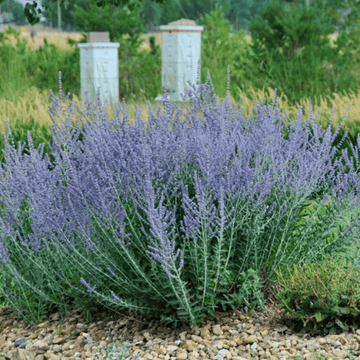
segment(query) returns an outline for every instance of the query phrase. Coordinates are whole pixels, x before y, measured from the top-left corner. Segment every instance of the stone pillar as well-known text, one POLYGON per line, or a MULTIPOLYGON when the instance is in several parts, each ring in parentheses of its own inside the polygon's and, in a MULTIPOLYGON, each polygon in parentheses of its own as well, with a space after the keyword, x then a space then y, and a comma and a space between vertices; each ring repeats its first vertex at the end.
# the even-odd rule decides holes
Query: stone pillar
MULTIPOLYGON (((195 21, 186 19, 183 19, 170 23, 166 26, 159 26, 162 33, 162 85, 165 81, 166 90, 170 92, 170 101, 182 101, 181 93, 188 99, 185 89, 189 89, 187 82, 188 81, 195 85, 198 78, 198 61, 201 65, 201 31, 203 31, 203 26, 197 26, 195 21)), ((160 102, 164 95, 158 95, 155 100, 160 102)), ((199 80, 200 78, 200 70, 199 72, 199 80)))
POLYGON ((109 38, 109 32, 88 32, 88 42, 77 45, 80 50, 81 96, 83 101, 85 101, 85 92, 88 92, 90 97, 96 101, 97 91, 100 86, 100 97, 102 104, 107 103, 113 105, 119 102, 119 66, 118 49, 120 45, 119 43, 110 43, 109 38))

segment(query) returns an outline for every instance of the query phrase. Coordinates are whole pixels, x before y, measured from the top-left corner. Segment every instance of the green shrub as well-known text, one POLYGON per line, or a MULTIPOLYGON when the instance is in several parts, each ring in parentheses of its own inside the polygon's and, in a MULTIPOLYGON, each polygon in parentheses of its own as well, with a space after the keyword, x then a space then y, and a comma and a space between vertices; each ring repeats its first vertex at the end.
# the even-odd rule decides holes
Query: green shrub
POLYGON ((275 298, 280 302, 280 307, 285 307, 287 313, 291 318, 295 319, 295 331, 299 331, 303 329, 318 334, 325 335, 335 333, 339 328, 343 331, 349 332, 352 327, 355 330, 359 319, 360 303, 359 269, 352 269, 348 270, 342 267, 341 260, 334 262, 329 260, 321 263, 309 264, 305 264, 300 268, 295 264, 285 267, 275 272, 278 274, 277 284, 281 286, 275 298))

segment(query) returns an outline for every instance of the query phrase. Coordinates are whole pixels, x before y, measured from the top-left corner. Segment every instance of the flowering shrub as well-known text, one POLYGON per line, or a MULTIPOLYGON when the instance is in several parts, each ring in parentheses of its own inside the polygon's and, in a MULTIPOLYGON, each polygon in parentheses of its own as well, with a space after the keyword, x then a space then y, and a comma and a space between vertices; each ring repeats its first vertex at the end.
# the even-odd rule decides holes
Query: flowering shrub
MULTIPOLYGON (((312 120, 314 135, 309 141, 309 127, 301 122, 302 110, 290 127, 287 141, 283 139, 283 122, 279 109, 256 103, 254 120, 245 119, 235 108, 231 110, 228 98, 218 106, 207 84, 198 84, 198 92, 188 91, 192 107, 184 123, 179 121, 180 109, 165 99, 165 113, 153 113, 150 105, 147 131, 137 113, 135 126, 126 126, 127 116, 122 108, 116 109, 113 121, 107 121, 99 99, 95 107, 88 100, 82 129, 78 123, 75 130, 71 125, 72 102, 67 110, 60 129, 51 114, 59 109, 58 99, 52 94, 53 105, 50 114, 53 122, 51 151, 55 159, 52 164, 47 156, 42 160, 43 143, 35 151, 29 133, 30 155, 18 153, 7 142, 5 154, 6 163, 0 167, 0 188, 4 209, 0 209, 0 264, 5 283, 14 279, 22 289, 25 307, 15 309, 32 319, 41 320, 41 311, 26 299, 41 299, 44 309, 53 303, 64 306, 66 297, 75 294, 79 305, 98 300, 111 308, 135 310, 171 321, 190 321, 192 325, 203 321, 206 312, 212 314, 218 306, 234 306, 250 297, 255 298, 253 305, 262 305, 257 288, 246 281, 252 270, 258 272, 265 265, 269 267, 269 279, 274 279, 274 269, 282 262, 307 263, 344 249, 354 241, 358 219, 330 239, 316 221, 310 223, 300 235, 294 231, 302 209, 316 192, 316 201, 326 193, 334 197, 334 210, 325 213, 321 220, 330 226, 338 220, 345 210, 351 215, 356 213, 357 201, 348 206, 342 200, 357 194, 359 185, 358 177, 346 153, 332 164, 331 160, 337 150, 331 146, 334 137, 329 128, 322 134, 319 126, 312 120), (76 139, 79 133, 86 133, 84 144, 76 139), (89 124, 90 115, 96 117, 101 123, 89 124), (196 115, 201 107, 204 116, 197 120, 196 115), (122 122, 118 120, 120 111, 125 115, 122 122), (169 127, 175 112, 174 125, 169 127)), ((7 290, 5 294, 13 303, 21 294, 7 290)), ((62 99, 61 80, 59 75, 60 101, 67 101, 62 99)))

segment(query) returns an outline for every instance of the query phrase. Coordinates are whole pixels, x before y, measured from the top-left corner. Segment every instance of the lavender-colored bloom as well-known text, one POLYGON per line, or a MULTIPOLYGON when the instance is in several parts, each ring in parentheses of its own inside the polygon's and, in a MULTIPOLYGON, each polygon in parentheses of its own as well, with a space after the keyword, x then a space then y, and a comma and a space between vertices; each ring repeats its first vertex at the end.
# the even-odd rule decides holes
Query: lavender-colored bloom
POLYGON ((106 269, 109 271, 111 275, 115 277, 116 276, 112 269, 109 267, 106 269))
POLYGON ((111 294, 115 301, 118 302, 122 302, 122 299, 116 296, 116 294, 112 291, 111 290, 111 294))
POLYGON ((64 280, 62 276, 60 275, 55 271, 57 277, 63 280, 64 280))
POLYGON ((0 242, 0 260, 2 264, 4 264, 8 263, 9 257, 9 256, 6 245, 4 243, 0 242))
POLYGON ((90 293, 94 291, 96 287, 96 284, 94 287, 90 287, 90 286, 81 276, 80 281, 85 287, 86 287, 88 292, 90 293))

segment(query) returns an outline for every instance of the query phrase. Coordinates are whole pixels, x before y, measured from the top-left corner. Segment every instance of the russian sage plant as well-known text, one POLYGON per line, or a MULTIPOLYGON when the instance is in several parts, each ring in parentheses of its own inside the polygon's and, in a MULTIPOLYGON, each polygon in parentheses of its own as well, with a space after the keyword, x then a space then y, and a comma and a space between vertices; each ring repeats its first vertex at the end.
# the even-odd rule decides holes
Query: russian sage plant
MULTIPOLYGON (((257 299, 253 305, 263 306, 257 287, 251 288, 243 274, 259 273, 266 266, 269 280, 274 279, 274 270, 282 261, 303 263, 345 248, 354 241, 358 219, 330 240, 323 228, 333 226, 345 210, 354 215, 359 201, 346 205, 343 198, 355 199, 359 185, 358 177, 345 151, 341 160, 331 162, 336 150, 331 145, 334 138, 329 128, 322 133, 316 120, 311 119, 314 135, 310 141, 308 123, 303 124, 301 107, 285 141, 282 132, 285 123, 274 103, 269 106, 256 104, 254 117, 245 119, 236 107, 231 110, 229 97, 219 106, 208 84, 211 80, 209 75, 206 84, 197 83, 197 91, 188 90, 192 108, 183 123, 179 121, 181 110, 169 101, 164 87, 164 114, 158 108, 155 115, 149 103, 149 118, 147 131, 137 110, 135 126, 125 126, 129 118, 121 106, 117 107, 111 122, 101 105, 99 92, 95 107, 87 98, 87 109, 74 129, 71 125, 73 101, 66 110, 67 118, 62 120, 62 129, 54 120, 53 113, 60 116, 58 100, 51 91, 53 104, 48 110, 53 123, 51 152, 55 159, 51 164, 47 155, 42 159, 43 143, 36 151, 28 134, 29 156, 7 144, 5 154, 6 163, 0 167, 0 191, 4 207, 0 214, 1 269, 5 282, 15 279, 22 291, 4 293, 13 303, 20 296, 42 299, 45 305, 56 304, 65 308, 67 296, 76 294, 79 303, 99 302, 111 308, 134 310, 170 321, 190 321, 192 325, 203 321, 207 313, 211 314, 220 306, 235 306, 251 297, 257 299), (301 210, 315 193, 317 202, 326 190, 338 205, 318 222, 312 221, 300 234, 295 232, 301 210), (76 139, 79 134, 86 134, 84 143, 76 139), (93 124, 88 121, 91 117, 100 120, 93 124), (197 118, 200 109, 204 116, 197 118), (175 112, 174 125, 170 126, 175 112)), ((17 310, 34 320, 32 309, 26 306, 17 310)), ((60 72, 59 77, 60 97, 62 101, 60 72)))

